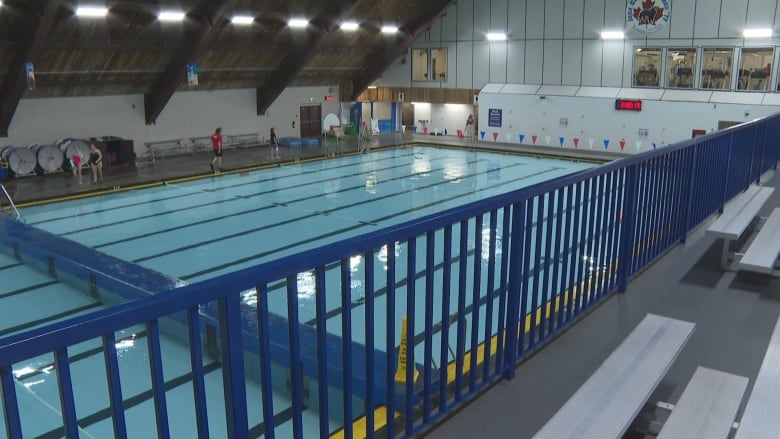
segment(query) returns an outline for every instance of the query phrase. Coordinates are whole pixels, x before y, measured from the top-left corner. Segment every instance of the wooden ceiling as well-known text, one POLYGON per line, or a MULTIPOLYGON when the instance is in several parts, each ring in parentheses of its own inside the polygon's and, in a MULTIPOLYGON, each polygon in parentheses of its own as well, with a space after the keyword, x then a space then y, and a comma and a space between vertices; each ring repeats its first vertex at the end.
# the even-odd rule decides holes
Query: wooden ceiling
POLYGON ((262 114, 286 87, 292 85, 339 85, 355 98, 399 56, 455 0, 97 0, 80 2, 63 0, 3 0, 0 9, 0 136, 5 135, 20 98, 136 94, 145 94, 147 123, 154 123, 173 93, 182 90, 206 90, 240 88, 257 88, 258 114, 262 114), (76 16, 75 11, 80 6, 104 5, 109 9, 106 17, 92 18, 76 16), (157 14, 165 10, 176 10, 187 13, 183 21, 170 23, 158 21, 157 14), (186 64, 193 61, 198 64, 198 86, 188 86, 186 78, 186 64), (24 66, 28 62, 34 62, 36 88, 28 90, 24 66), (254 23, 244 26, 230 23, 234 15, 254 16, 254 23), (296 30, 287 25, 289 18, 309 19, 308 27, 296 30), (342 31, 338 25, 344 21, 357 21, 360 25, 357 31, 342 31), (389 35, 379 32, 384 24, 399 26, 399 32, 389 35))

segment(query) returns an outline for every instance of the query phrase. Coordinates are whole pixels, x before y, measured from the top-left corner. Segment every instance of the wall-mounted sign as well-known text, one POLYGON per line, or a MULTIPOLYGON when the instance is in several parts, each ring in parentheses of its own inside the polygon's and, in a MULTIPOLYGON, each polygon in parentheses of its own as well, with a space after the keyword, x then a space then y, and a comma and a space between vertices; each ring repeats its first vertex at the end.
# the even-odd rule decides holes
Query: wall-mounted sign
POLYGON ((502 109, 488 109, 488 126, 493 127, 502 127, 502 109))
POLYGON ((34 90, 36 87, 36 83, 33 62, 27 62, 24 67, 25 71, 26 81, 27 88, 30 90, 34 90))
POLYGON ((198 70, 197 63, 193 62, 189 62, 186 66, 187 80, 189 86, 198 86, 198 70))
POLYGON ((646 33, 652 33, 664 27, 670 19, 671 10, 670 7, 670 0, 629 0, 626 13, 628 27, 635 31, 646 33))

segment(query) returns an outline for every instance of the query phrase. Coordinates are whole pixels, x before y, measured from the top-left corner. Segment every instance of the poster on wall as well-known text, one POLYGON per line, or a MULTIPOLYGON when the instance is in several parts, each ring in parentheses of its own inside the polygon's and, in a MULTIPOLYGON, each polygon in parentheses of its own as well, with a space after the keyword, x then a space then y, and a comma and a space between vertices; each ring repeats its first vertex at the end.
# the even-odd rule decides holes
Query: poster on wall
POLYGON ((24 68, 25 72, 26 84, 28 90, 34 90, 36 87, 36 82, 34 70, 34 66, 32 62, 26 62, 24 68))
POLYGON ((670 0, 629 0, 626 13, 628 28, 635 31, 646 33, 653 33, 664 27, 670 19, 671 10, 670 9, 670 0))
POLYGON ((198 86, 198 70, 197 63, 193 62, 188 62, 186 66, 187 81, 189 86, 198 86))
POLYGON ((488 126, 493 127, 502 127, 502 109, 488 109, 488 126))

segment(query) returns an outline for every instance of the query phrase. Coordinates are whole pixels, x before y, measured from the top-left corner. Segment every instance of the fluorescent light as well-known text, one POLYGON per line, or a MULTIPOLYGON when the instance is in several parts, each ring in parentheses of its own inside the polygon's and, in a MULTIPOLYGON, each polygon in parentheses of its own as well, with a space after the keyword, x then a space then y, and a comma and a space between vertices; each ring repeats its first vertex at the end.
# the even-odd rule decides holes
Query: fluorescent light
POLYGON ((163 11, 158 14, 158 19, 161 21, 173 22, 176 21, 182 21, 185 16, 185 12, 175 11, 163 11))
POLYGON ((745 38, 768 37, 772 37, 773 29, 769 28, 755 28, 753 29, 746 29, 743 31, 743 35, 745 38))
POLYGON ((369 89, 375 89, 378 87, 375 85, 370 85, 366 88, 369 89))
POLYGON ((354 31, 358 29, 360 25, 356 22, 344 22, 340 24, 340 28, 345 31, 354 31))
POLYGON ((231 20, 232 25, 233 24, 240 25, 250 25, 254 23, 255 19, 253 16, 234 16, 231 20))
POLYGON ((81 6, 76 9, 76 15, 84 17, 103 17, 107 15, 108 9, 104 7, 81 7, 81 6))
POLYGON ((601 34, 602 39, 623 39, 625 34, 621 31, 602 31, 601 34))
POLYGON ((310 22, 306 19, 294 18, 288 21, 288 25, 291 27, 296 28, 304 28, 308 26, 310 22))
POLYGON ((398 28, 397 26, 389 25, 385 25, 381 27, 381 32, 385 34, 392 34, 398 32, 398 28))
POLYGON ((507 35, 505 33, 501 32, 499 33, 488 33, 486 36, 489 41, 504 41, 507 39, 507 35))

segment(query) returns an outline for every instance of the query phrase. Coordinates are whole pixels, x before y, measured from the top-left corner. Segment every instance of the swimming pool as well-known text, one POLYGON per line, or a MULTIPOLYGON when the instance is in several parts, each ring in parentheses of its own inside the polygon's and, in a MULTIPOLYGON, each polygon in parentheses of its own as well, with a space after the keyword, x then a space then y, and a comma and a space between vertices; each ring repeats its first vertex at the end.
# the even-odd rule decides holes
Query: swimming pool
MULTIPOLYGON (((327 244, 591 167, 586 163, 482 152, 413 147, 280 167, 257 172, 228 175, 185 183, 170 183, 165 186, 21 209, 26 223, 111 255, 192 283, 327 244)), ((406 272, 408 257, 425 258, 426 238, 419 238, 417 244, 397 243, 393 249, 397 266, 395 285, 401 292, 393 298, 394 312, 376 312, 375 348, 379 351, 388 351, 381 329, 387 325, 386 316, 392 314, 394 328, 399 328, 410 306, 424 309, 426 300, 450 304, 446 310, 440 305, 431 317, 439 325, 459 313, 468 313, 459 332, 468 331, 475 343, 482 343, 498 329, 498 315, 489 316, 499 285, 488 285, 488 276, 473 278, 471 273, 465 279, 452 279, 453 283, 476 292, 463 297, 462 303, 443 296, 442 285, 447 270, 442 263, 445 249, 437 247, 429 268, 439 273, 432 286, 433 298, 420 293, 428 288, 423 277, 406 272)), ((468 237, 454 250, 458 263, 483 266, 484 271, 501 269, 503 212, 495 212, 481 224, 473 220, 453 228, 453 235, 468 237)), ((341 336, 345 311, 337 298, 329 298, 325 322, 316 319, 314 289, 316 278, 314 272, 301 272, 297 277, 298 322, 304 326, 326 325, 328 333, 341 336)), ((361 275, 368 261, 358 254, 349 260, 351 305, 349 316, 355 328, 364 327, 366 313, 360 311, 367 277, 361 275)), ((268 306, 272 313, 289 319, 284 282, 268 285, 268 306)), ((410 338, 418 359, 423 357, 424 319, 416 319, 410 338)), ((325 271, 325 280, 336 294, 344 274, 336 268, 325 271)), ((371 264, 379 275, 386 270, 387 250, 380 250, 371 264)), ((376 308, 387 307, 383 284, 376 284, 376 308)), ((275 407, 287 407, 282 385, 279 393, 274 391, 275 407)), ((244 293, 244 303, 252 307, 258 299, 254 290, 244 293)), ((349 338, 361 344, 366 335, 356 330, 349 338)), ((434 350, 441 348, 438 331, 433 336, 434 350)), ((430 238, 441 244, 442 230, 430 238)), ((248 380, 247 389, 258 388, 248 380)), ((533 213, 544 211, 540 205, 533 213)))

